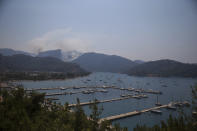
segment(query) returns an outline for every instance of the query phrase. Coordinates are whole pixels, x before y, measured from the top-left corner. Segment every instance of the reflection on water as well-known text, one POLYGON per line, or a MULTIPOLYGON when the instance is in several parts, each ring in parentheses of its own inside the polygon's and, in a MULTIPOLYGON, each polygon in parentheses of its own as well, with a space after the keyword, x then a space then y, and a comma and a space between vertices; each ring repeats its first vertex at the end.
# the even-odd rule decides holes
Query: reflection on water
MULTIPOLYGON (((148 90, 151 89, 156 91, 160 91, 164 94, 161 95, 151 94, 145 94, 149 97, 145 99, 127 99, 119 101, 114 101, 110 103, 100 103, 99 106, 103 106, 104 110, 102 116, 100 117, 104 117, 129 112, 136 110, 141 110, 147 108, 154 107, 158 96, 158 101, 163 104, 167 104, 171 101, 181 101, 186 100, 191 102, 191 90, 190 86, 194 85, 197 79, 187 78, 173 78, 151 77, 137 77, 129 76, 124 74, 106 73, 94 73, 86 77, 83 77, 69 80, 39 81, 34 82, 32 81, 24 81, 20 82, 26 88, 38 88, 71 87, 75 86, 75 88, 71 88, 64 90, 49 90, 39 91, 42 92, 52 93, 55 92, 70 92, 83 91, 85 88, 77 88, 78 87, 86 87, 90 89, 92 87, 113 86, 121 88, 131 88, 148 90)), ((57 101, 63 104, 66 102, 72 103, 76 103, 76 98, 79 98, 81 102, 87 102, 94 99, 103 100, 115 98, 119 98, 122 94, 129 94, 130 92, 126 90, 119 90, 111 88, 105 89, 109 92, 98 92, 87 94, 80 93, 76 94, 71 94, 56 96, 54 96, 60 100, 57 101)), ((114 121, 120 123, 121 126, 127 126, 131 131, 136 124, 146 124, 150 126, 154 124, 158 123, 162 120, 166 120, 170 113, 174 116, 178 116, 178 112, 164 109, 160 109, 162 110, 162 115, 151 114, 150 112, 145 113, 138 116, 130 117, 114 121)), ((90 112, 88 106, 84 106, 85 111, 88 115, 90 112)), ((184 108, 184 111, 187 112, 191 111, 190 108, 184 108)))

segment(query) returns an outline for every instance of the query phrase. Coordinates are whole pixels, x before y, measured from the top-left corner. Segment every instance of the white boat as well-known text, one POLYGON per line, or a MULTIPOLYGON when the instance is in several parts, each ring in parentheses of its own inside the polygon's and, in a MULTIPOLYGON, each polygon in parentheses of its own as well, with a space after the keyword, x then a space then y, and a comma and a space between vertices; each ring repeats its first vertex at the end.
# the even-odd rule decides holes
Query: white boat
POLYGON ((134 95, 133 98, 140 99, 142 98, 138 95, 134 95))
POLYGON ((109 91, 107 90, 103 90, 105 89, 101 90, 100 92, 107 93, 109 91))
POLYGON ((193 111, 192 114, 193 115, 195 115, 196 117, 197 113, 197 112, 193 111))
POLYGON ((162 114, 162 111, 158 110, 151 110, 152 113, 158 114, 162 114))
POLYGON ((60 88, 61 90, 65 90, 67 88, 61 87, 60 88))
POLYGON ((105 88, 103 89, 107 88, 104 84, 102 87, 103 88, 105 88))
POLYGON ((176 107, 171 105, 170 105, 165 108, 172 110, 176 110, 176 107))
POLYGON ((144 94, 142 94, 141 97, 144 98, 148 98, 148 96, 144 94))
POLYGON ((122 97, 127 97, 127 95, 121 94, 123 95, 119 95, 122 97))

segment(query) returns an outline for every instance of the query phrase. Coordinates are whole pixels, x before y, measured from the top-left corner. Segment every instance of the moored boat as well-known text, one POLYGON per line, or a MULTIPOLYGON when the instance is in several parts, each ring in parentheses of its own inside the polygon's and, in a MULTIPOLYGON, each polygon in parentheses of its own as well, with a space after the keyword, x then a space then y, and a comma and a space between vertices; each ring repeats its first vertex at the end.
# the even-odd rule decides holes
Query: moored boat
POLYGON ((158 114, 162 114, 162 111, 158 110, 151 110, 152 113, 158 114))
POLYGON ((171 105, 170 105, 165 108, 171 110, 176 110, 176 107, 171 105))

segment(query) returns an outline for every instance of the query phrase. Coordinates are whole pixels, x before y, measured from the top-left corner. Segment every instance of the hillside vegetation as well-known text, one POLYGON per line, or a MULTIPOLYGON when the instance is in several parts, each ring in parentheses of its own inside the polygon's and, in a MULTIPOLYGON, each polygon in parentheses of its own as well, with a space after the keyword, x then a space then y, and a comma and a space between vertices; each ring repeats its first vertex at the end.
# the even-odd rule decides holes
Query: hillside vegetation
POLYGON ((124 72, 130 75, 143 76, 154 76, 171 77, 171 76, 178 77, 197 77, 197 65, 195 64, 187 64, 171 60, 159 60, 157 61, 153 61, 144 63, 139 65, 132 68, 126 72, 124 72))
POLYGON ((72 62, 75 63, 79 64, 81 67, 88 71, 93 72, 106 72, 121 73, 129 69, 134 66, 138 65, 138 64, 130 60, 123 57, 118 56, 114 55, 108 55, 96 53, 86 53, 80 56, 72 62))
POLYGON ((65 73, 82 74, 87 73, 86 71, 82 69, 76 64, 65 62, 62 61, 58 59, 50 57, 44 57, 46 58, 28 56, 20 54, 21 55, 5 56, 0 55, 0 72, 61 72, 65 73))

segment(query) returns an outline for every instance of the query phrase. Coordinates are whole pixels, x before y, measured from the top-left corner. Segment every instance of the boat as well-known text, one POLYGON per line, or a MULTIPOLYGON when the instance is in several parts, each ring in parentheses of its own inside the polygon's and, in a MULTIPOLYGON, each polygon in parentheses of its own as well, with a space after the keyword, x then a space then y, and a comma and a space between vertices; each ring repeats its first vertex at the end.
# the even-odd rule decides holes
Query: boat
POLYGON ((162 104, 158 102, 159 103, 155 103, 156 106, 162 106, 162 104))
POLYGON ((138 99, 140 99, 142 98, 138 95, 135 95, 131 97, 138 99))
POLYGON ((61 87, 60 88, 61 90, 65 90, 67 88, 61 87))
POLYGON ((119 96, 123 97, 127 97, 127 95, 123 94, 119 96))
POLYGON ((116 87, 113 83, 113 85, 111 85, 111 88, 115 88, 116 87))
POLYGON ((142 93, 141 98, 148 98, 148 96, 144 94, 143 95, 142 93))
POLYGON ((136 89, 135 92, 142 93, 142 90, 140 89, 136 89))
POLYGON ((109 91, 107 90, 103 90, 105 89, 101 90, 100 92, 107 93, 109 91))
POLYGON ((190 106, 190 103, 188 101, 184 101, 183 104, 184 105, 188 107, 190 106))
POLYGON ((158 110, 151 110, 152 113, 158 114, 162 114, 162 111, 158 110))
POLYGON ((127 94, 128 97, 133 97, 133 95, 131 94, 127 94))
POLYGON ((103 89, 107 88, 104 84, 102 87, 103 88, 105 88, 103 89))
POLYGON ((171 105, 170 105, 165 108, 171 110, 176 110, 176 107, 171 105))
POLYGON ((180 102, 178 103, 177 103, 174 105, 180 107, 184 105, 180 102))
POLYGON ((197 116, 197 112, 193 111, 192 114, 193 115, 197 116))
POLYGON ((88 91, 82 91, 83 94, 90 94, 90 92, 88 91))
POLYGON ((157 106, 162 106, 162 104, 158 102, 158 95, 157 97, 157 102, 154 104, 157 106))
POLYGON ((130 91, 134 91, 136 89, 132 88, 129 88, 126 90, 130 91))
POLYGON ((80 89, 80 87, 78 87, 74 86, 73 89, 80 89))
POLYGON ((95 93, 97 91, 91 90, 89 90, 89 93, 95 93))

